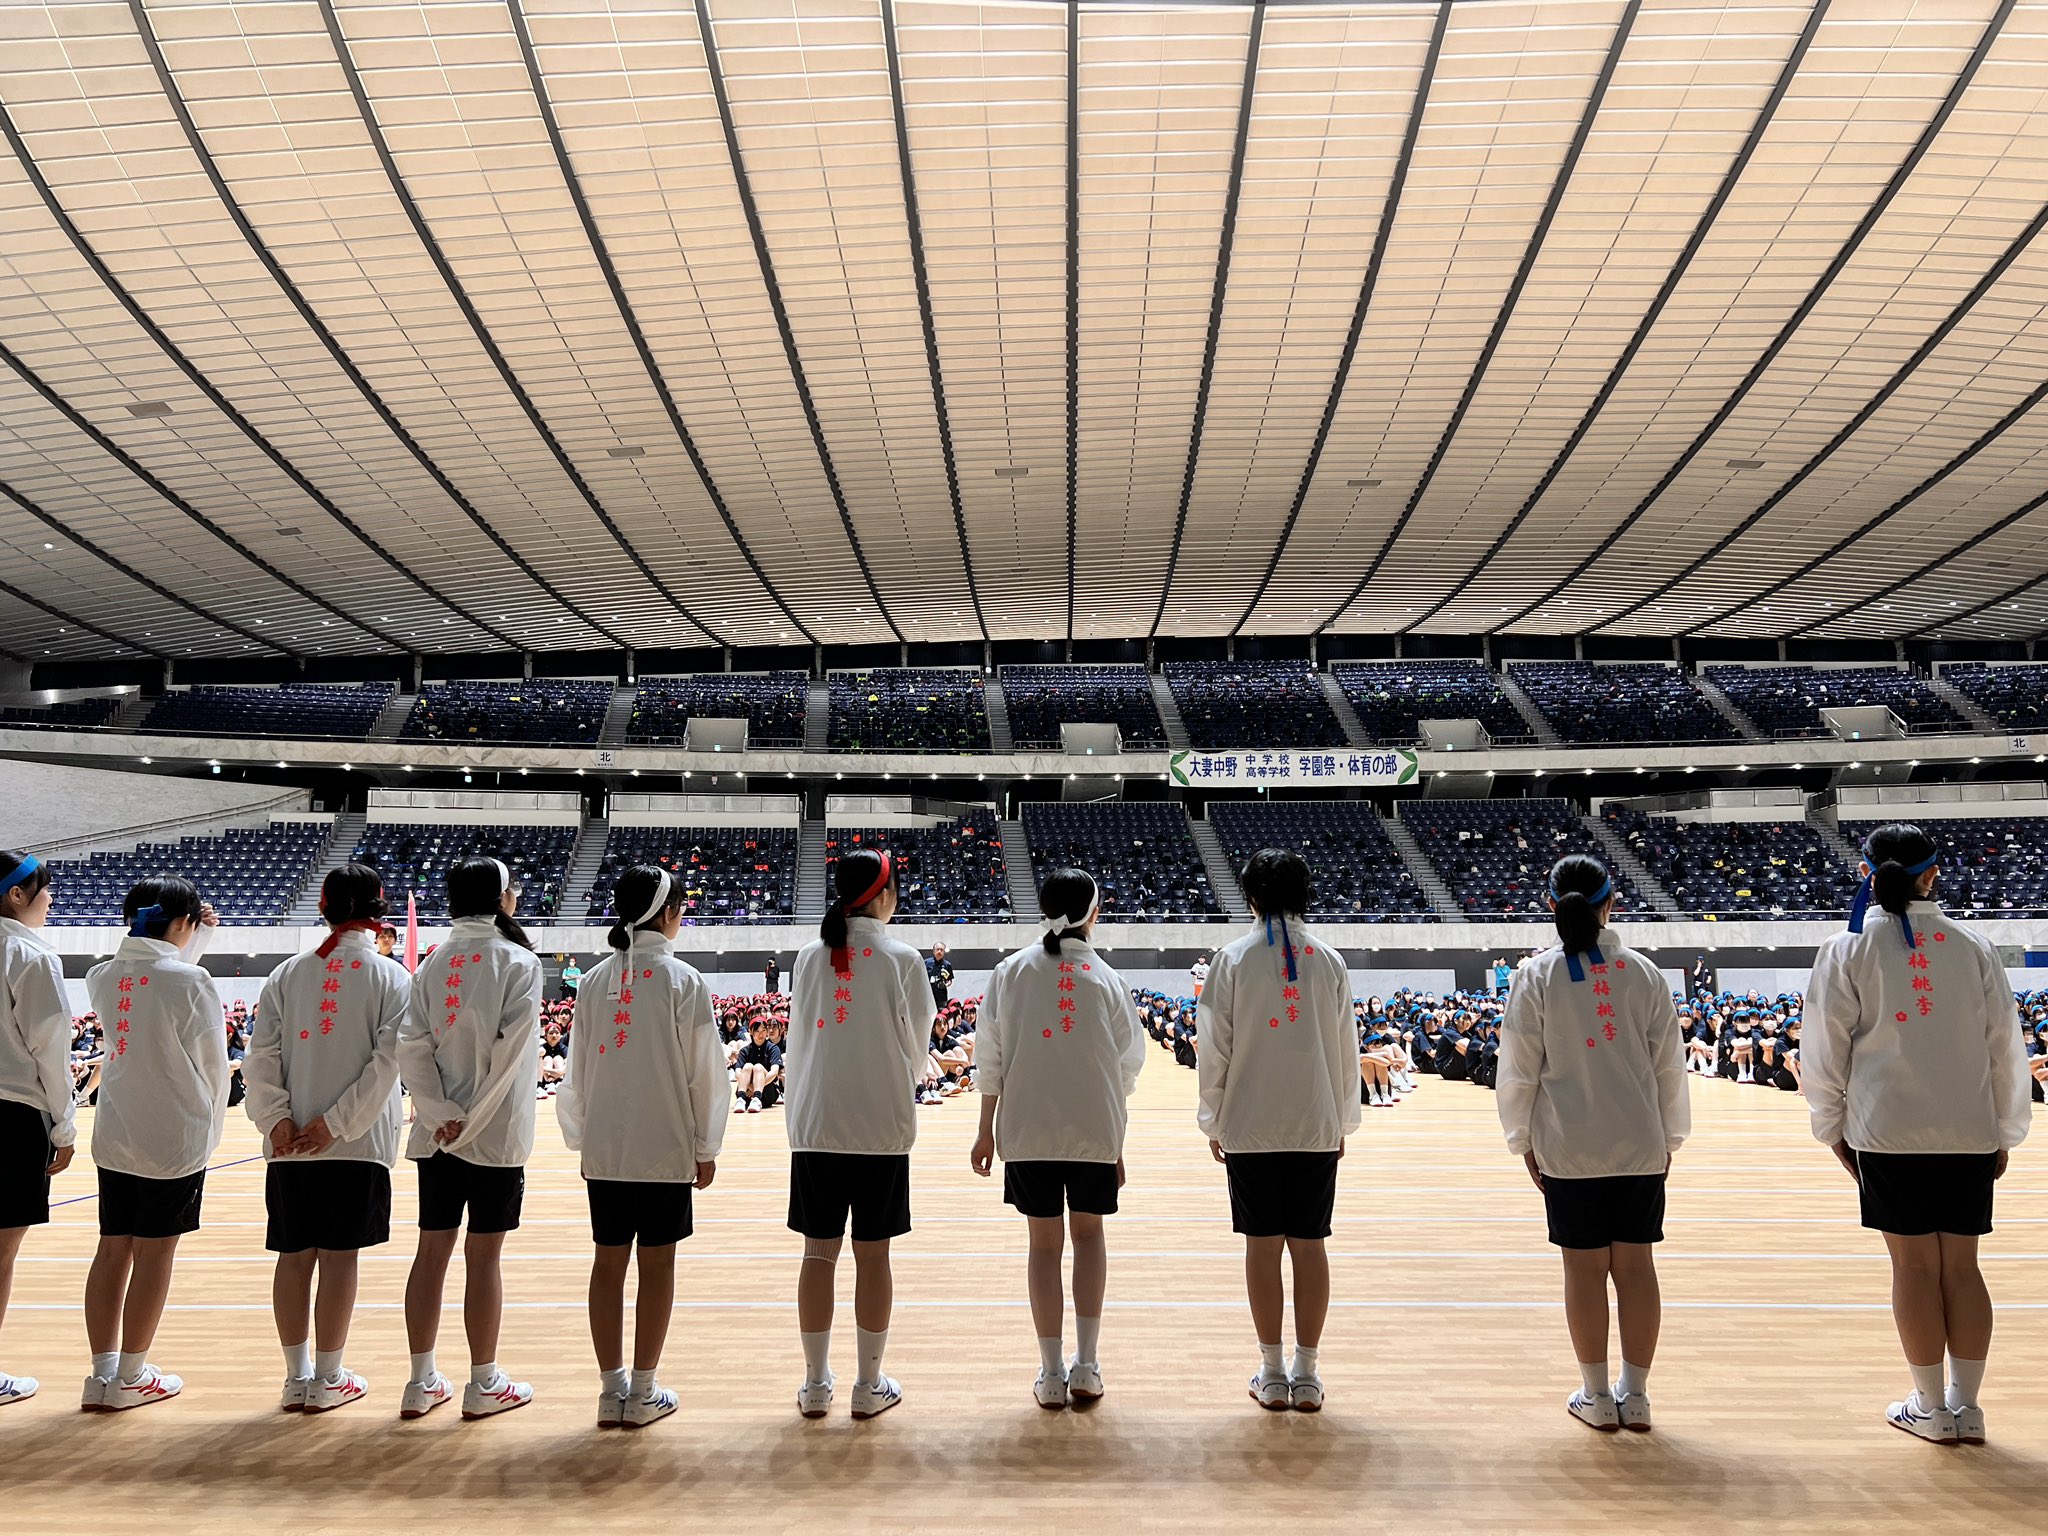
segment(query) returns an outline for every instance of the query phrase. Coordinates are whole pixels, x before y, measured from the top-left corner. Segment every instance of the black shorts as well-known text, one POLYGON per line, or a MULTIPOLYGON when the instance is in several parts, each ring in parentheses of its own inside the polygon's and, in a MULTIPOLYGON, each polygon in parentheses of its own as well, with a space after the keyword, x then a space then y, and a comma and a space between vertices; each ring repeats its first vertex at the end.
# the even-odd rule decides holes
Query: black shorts
POLYGON ((586 1180, 594 1244, 603 1247, 623 1247, 638 1242, 642 1247, 672 1245, 693 1235, 693 1186, 687 1183, 586 1180))
POLYGON ((47 1170, 54 1155, 46 1115, 37 1107, 14 1100, 0 1099, 0 1231, 48 1223, 51 1182, 47 1170))
POLYGON ((792 1152, 788 1227, 810 1239, 833 1239, 846 1235, 849 1215, 854 1242, 884 1241, 910 1232, 909 1154, 856 1154, 809 1151, 792 1152))
POLYGON ((1082 1214, 1109 1215, 1118 1210, 1118 1185, 1116 1164, 1067 1160, 1021 1160, 1004 1164, 1004 1200, 1026 1217, 1058 1219, 1067 1209, 1082 1214))
POLYGON ((391 1169, 379 1163, 342 1159, 286 1158, 269 1162, 266 1173, 267 1249, 280 1253, 296 1253, 314 1249, 340 1252, 381 1245, 389 1241, 392 1200, 391 1169))
POLYGON ((519 1228, 524 1188, 524 1167, 499 1167, 474 1164, 442 1150, 418 1162, 420 1185, 419 1226, 424 1231, 450 1231, 463 1227, 466 1207, 469 1232, 480 1234, 504 1233, 519 1228))
POLYGON ((1666 1174, 1567 1179, 1544 1175, 1542 1187, 1550 1243, 1563 1249, 1590 1250, 1605 1248, 1615 1243, 1652 1244, 1663 1241, 1666 1174))
POLYGON ((1879 1153, 1856 1151, 1862 1226, 1887 1233, 1909 1237, 1941 1232, 1959 1235, 1983 1235, 1992 1231, 1993 1195, 1997 1161, 1996 1153, 1962 1154, 1879 1153))
POLYGON ((199 1229, 206 1171, 175 1179, 150 1179, 103 1168, 98 1168, 100 1236, 157 1239, 176 1237, 199 1229))
POLYGON ((1330 1236, 1340 1153, 1322 1152, 1227 1153, 1226 1164, 1234 1231, 1249 1237, 1315 1240, 1330 1236))

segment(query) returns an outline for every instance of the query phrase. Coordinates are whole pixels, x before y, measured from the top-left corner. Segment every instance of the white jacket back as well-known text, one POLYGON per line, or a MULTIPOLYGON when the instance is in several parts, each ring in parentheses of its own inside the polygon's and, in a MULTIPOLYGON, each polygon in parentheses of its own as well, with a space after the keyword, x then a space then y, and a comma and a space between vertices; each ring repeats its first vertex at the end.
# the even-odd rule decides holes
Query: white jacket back
POLYGON ((581 1172, 586 1179, 634 1182, 694 1183, 698 1162, 714 1162, 722 1146, 730 1087, 709 985, 695 969, 672 954, 669 942, 659 932, 634 931, 629 951, 612 953, 584 975, 578 990, 566 1072, 554 1103, 566 1144, 581 1153, 581 1172))
POLYGON ((414 1121, 405 1156, 423 1161, 441 1150, 482 1166, 523 1166, 532 1154, 536 1124, 536 1094, 543 970, 537 955, 503 938, 489 917, 455 920, 450 935, 420 965, 412 980, 412 1002, 398 1043, 401 1080, 414 1102, 414 1121), (436 1145, 433 1132, 449 1120, 464 1123, 454 1142, 436 1145))
POLYGON ((402 1113, 398 1082, 398 1037, 409 1011, 410 979, 400 964, 377 953, 369 933, 353 929, 343 935, 328 957, 309 950, 286 960, 272 972, 261 992, 243 1068, 246 1113, 262 1135, 265 1160, 273 1158, 270 1129, 287 1118, 300 1128, 323 1116, 335 1140, 323 1153, 291 1155, 294 1162, 314 1159, 362 1161, 391 1166, 398 1160, 402 1113))
POLYGON ((1068 938, 1054 957, 1037 940, 1003 960, 990 977, 978 1019, 975 1055, 976 1083, 981 1095, 998 1097, 994 1130, 996 1150, 1005 1161, 1062 1160, 1112 1164, 1121 1158, 1128 1121, 1127 1103, 1145 1059, 1145 1036, 1129 991, 1118 974, 1081 939, 1068 938))
POLYGON ((1655 964, 1602 928, 1597 941, 1601 961, 1579 956, 1585 980, 1573 982, 1562 947, 1551 947, 1519 967, 1513 978, 1500 1033, 1495 1105, 1511 1151, 1521 1156, 1533 1150, 1543 1175, 1564 1179, 1663 1174, 1669 1157, 1690 1133, 1690 1108, 1676 1007, 1666 979, 1655 964))
POLYGON ((59 956, 46 945, 35 930, 15 920, 0 917, 0 1098, 28 1105, 42 1112, 49 1123, 53 1146, 73 1145, 76 1135, 69 1064, 72 1017, 59 956))
POLYGON ((208 972, 181 959, 169 942, 125 936, 111 959, 89 970, 86 991, 104 1030, 105 1056, 92 1141, 92 1160, 102 1168, 150 1179, 184 1178, 205 1168, 224 1130, 229 1084, 225 1015, 215 984, 208 972))
POLYGON ((828 946, 816 940, 801 949, 792 969, 790 1022, 785 1052, 785 1123, 791 1151, 906 1154, 916 1142, 915 1088, 926 1067, 936 1008, 922 958, 914 948, 890 937, 883 923, 857 916, 849 921, 850 970, 835 974, 828 946))
POLYGON ((1198 1126, 1227 1152, 1334 1151, 1362 1120, 1362 1080, 1349 974, 1344 959, 1301 922, 1288 924, 1296 959, 1297 980, 1288 982, 1277 920, 1271 945, 1263 921, 1215 955, 1197 1007, 1198 1126))
POLYGON ((1908 950, 1897 917, 1873 907, 1860 934, 1843 932, 1822 943, 1806 991, 1800 1047, 1801 1077, 1815 1137, 1830 1146, 1842 1140, 1858 1151, 1957 1154, 1993 1152, 2018 1146, 2032 1127, 2031 1087, 2013 990, 1994 947, 1929 901, 1914 901, 1908 908, 1918 945, 1908 950))

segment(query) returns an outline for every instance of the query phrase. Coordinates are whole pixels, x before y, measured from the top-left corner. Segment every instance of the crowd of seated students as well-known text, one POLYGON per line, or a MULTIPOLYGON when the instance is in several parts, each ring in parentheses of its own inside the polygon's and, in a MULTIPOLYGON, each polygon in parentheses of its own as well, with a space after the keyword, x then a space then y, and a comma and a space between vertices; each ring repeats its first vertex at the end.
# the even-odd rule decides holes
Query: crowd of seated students
POLYGON ((1800 818, 1766 822, 1683 821, 1649 815, 1611 803, 1602 814, 1685 913, 1706 917, 1735 914, 1775 917, 1826 916, 1846 912, 1858 882, 1857 876, 1832 858, 1820 833, 1800 818))
POLYGON ((809 686, 808 674, 797 670, 760 673, 715 673, 639 678, 626 738, 632 744, 681 744, 691 718, 747 719, 749 746, 801 746, 804 738, 809 686))
MULTIPOLYGON (((1568 854, 1585 853, 1609 864, 1608 855, 1568 801, 1552 799, 1419 801, 1402 804, 1399 814, 1466 914, 1473 919, 1549 922, 1548 877, 1556 861, 1568 854)), ((1623 870, 1612 870, 1621 901, 1620 920, 1661 920, 1623 870)))
POLYGON ((906 918, 965 922, 982 919, 1007 919, 1012 913, 999 824, 992 809, 976 808, 959 818, 931 826, 831 827, 826 834, 827 885, 840 854, 866 845, 888 848, 898 868, 899 910, 906 918))
MULTIPOLYGON (((2013 816, 2002 818, 1928 818, 1918 823, 1936 845, 1941 872, 1940 899, 1944 908, 1960 917, 2048 918, 2048 817, 2013 816)), ((1875 825, 1843 822, 1842 835, 1860 845, 1875 825)))
POLYGON ((1898 667, 1822 668, 1798 665, 1764 667, 1708 666, 1705 674, 1768 736, 1816 736, 1828 733, 1821 715, 1822 709, 1859 706, 1888 707, 1910 726, 1924 728, 1960 728, 1964 723, 1952 708, 1918 675, 1898 667))
POLYGON ((1310 917, 1340 921, 1383 918, 1406 922, 1428 922, 1437 920, 1429 900, 1393 846, 1373 806, 1361 801, 1276 802, 1219 800, 1209 805, 1209 818, 1234 868, 1240 868, 1262 847, 1281 847, 1300 852, 1316 874, 1310 917))
POLYGON ((452 681, 429 683, 422 690, 401 733, 402 740, 511 743, 594 743, 601 733, 614 692, 611 682, 568 679, 528 679, 516 682, 452 681))
POLYGON ((1676 667, 1653 664, 1610 664, 1571 661, 1514 663, 1511 674, 1564 741, 1575 743, 1713 742, 1738 740, 1739 732, 1698 687, 1694 679, 1676 667))
POLYGON ((1162 669, 1193 746, 1202 749, 1342 747, 1347 744, 1344 730, 1323 691, 1319 675, 1307 661, 1169 662, 1162 669))
POLYGON ((1148 673, 1136 665, 1014 665, 1001 668, 1000 679, 1013 745, 1019 749, 1059 749, 1063 723, 1117 725, 1125 749, 1163 750, 1168 743, 1148 673))
POLYGON ((683 895, 683 920, 686 927, 709 922, 756 922, 787 919, 794 909, 799 833, 795 826, 612 826, 587 899, 587 919, 614 919, 613 894, 617 878, 635 865, 648 864, 667 869, 678 877, 683 895))
POLYGON ((153 704, 140 729, 146 733, 232 737, 311 737, 364 740, 396 690, 390 682, 353 685, 290 684, 277 687, 203 686, 167 691, 153 704))
POLYGON ((96 853, 81 861, 51 860, 54 896, 48 921, 55 927, 117 922, 125 895, 137 881, 167 869, 177 870, 203 888, 224 925, 256 925, 277 923, 304 882, 330 831, 326 822, 279 821, 262 828, 235 828, 217 836, 187 837, 174 844, 140 844, 134 850, 96 853))
POLYGON ((0 727, 12 728, 93 729, 104 727, 124 702, 119 695, 61 701, 45 705, 14 705, 0 708, 0 727))
POLYGON ((1119 802, 1071 805, 1058 802, 1027 802, 1023 808, 1023 821, 1038 884, 1056 867, 1088 869, 1099 881, 1102 921, 1187 922, 1213 920, 1222 912, 1183 810, 1178 804, 1159 802, 1119 802))
POLYGON ((1940 676, 2004 728, 2013 731, 2036 731, 2048 729, 2048 665, 2024 664, 1950 663, 1944 666, 1940 676))
POLYGON ((1374 744, 1403 744, 1419 740, 1422 719, 1478 719, 1494 741, 1529 740, 1530 727, 1489 668, 1479 660, 1404 660, 1391 662, 1338 664, 1331 671, 1374 744))
POLYGON ((516 916, 551 921, 561 908, 563 889, 578 831, 575 825, 477 825, 458 823, 401 823, 369 822, 352 858, 382 872, 386 900, 402 911, 408 893, 414 898, 421 922, 445 917, 447 909, 446 879, 449 868, 472 856, 497 859, 507 865, 520 892, 516 916))
POLYGON ((834 672, 827 677, 830 706, 828 741, 831 750, 860 751, 988 752, 992 746, 983 676, 976 670, 959 668, 895 668, 864 672, 834 672))

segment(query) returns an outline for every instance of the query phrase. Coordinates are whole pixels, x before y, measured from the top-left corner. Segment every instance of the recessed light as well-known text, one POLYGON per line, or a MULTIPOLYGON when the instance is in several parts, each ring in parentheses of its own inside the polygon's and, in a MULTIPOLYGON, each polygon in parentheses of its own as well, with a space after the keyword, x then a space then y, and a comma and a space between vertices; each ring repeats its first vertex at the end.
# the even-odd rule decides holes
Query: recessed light
POLYGON ((279 526, 273 531, 280 536, 295 538, 303 537, 303 530, 295 526, 279 526))
POLYGON ((1758 469, 1764 467, 1765 461, 1758 459, 1731 459, 1726 462, 1726 467, 1733 469, 1758 469))
POLYGON ((622 445, 609 448, 607 452, 611 458, 629 460, 644 456, 646 450, 642 446, 622 445))
POLYGON ((173 408, 167 402, 159 401, 128 402, 126 408, 135 418, 160 418, 173 413, 173 408))
POLYGON ((1029 468, 1021 466, 996 467, 993 472, 996 477, 1014 479, 1026 477, 1029 473, 1029 468))
POLYGON ((50 551, 55 549, 54 543, 45 542, 43 546, 45 551, 50 551))
POLYGON ((1360 489, 1376 488, 1382 486, 1384 482, 1379 478, 1354 478, 1345 481, 1347 488, 1360 489))

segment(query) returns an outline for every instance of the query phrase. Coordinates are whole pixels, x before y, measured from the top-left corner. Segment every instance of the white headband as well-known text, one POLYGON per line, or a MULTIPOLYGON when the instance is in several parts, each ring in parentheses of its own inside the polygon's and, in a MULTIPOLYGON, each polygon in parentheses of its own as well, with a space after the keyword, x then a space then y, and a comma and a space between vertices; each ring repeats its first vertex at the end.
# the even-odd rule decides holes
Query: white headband
POLYGON ((672 887, 671 875, 665 869, 659 872, 659 882, 656 895, 648 908, 632 925, 637 928, 645 924, 666 907, 672 887))
POLYGON ((495 866, 500 876, 500 897, 512 888, 512 877, 508 865, 501 860, 493 858, 491 861, 495 866))
POLYGON ((1091 874, 1091 895, 1089 905, 1082 916, 1051 914, 1042 917, 1040 925, 1042 932, 1046 934, 1062 933, 1068 930, 1085 926, 1098 915, 1100 903, 1100 883, 1091 874))

